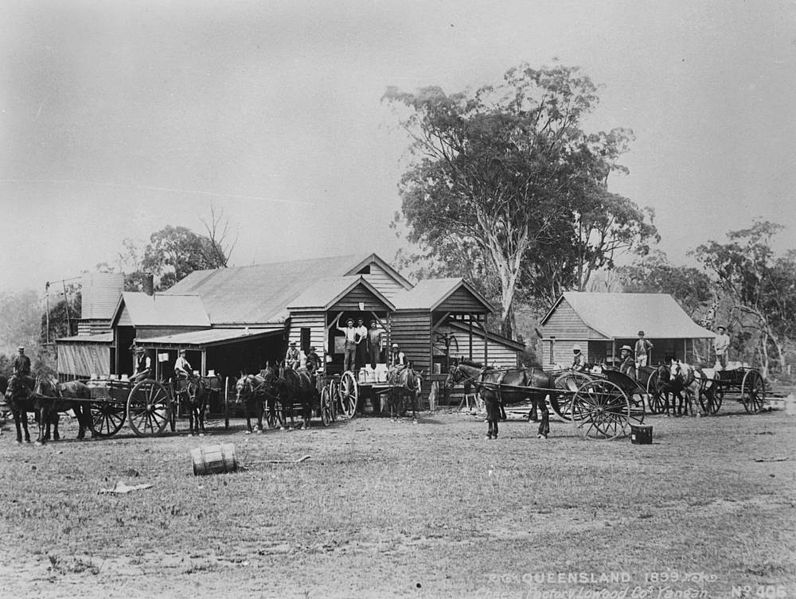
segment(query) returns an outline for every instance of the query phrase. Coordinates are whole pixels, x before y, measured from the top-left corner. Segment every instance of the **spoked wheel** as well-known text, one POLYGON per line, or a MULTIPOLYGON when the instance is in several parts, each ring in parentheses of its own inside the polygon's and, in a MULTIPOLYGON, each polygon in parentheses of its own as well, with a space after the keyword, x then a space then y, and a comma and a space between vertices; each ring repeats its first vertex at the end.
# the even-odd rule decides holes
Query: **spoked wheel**
POLYGON ((564 393, 550 393, 550 404, 554 412, 561 418, 567 421, 571 420, 572 401, 575 394, 582 385, 592 380, 591 377, 576 371, 572 371, 563 374, 556 378, 554 382, 555 388, 566 392, 564 393))
POLYGON ((699 402, 703 412, 708 415, 712 415, 716 414, 721 406, 723 397, 723 389, 717 381, 717 379, 708 379, 702 385, 699 392, 699 402))
POLYGON ((94 435, 101 437, 109 437, 116 434, 122 427, 126 418, 126 410, 124 405, 108 402, 90 402, 89 409, 91 416, 91 429, 94 435))
POLYGON ((321 392, 320 406, 321 418, 324 426, 329 426, 333 419, 331 394, 328 387, 324 387, 321 392))
POLYGON ((631 414, 631 406, 628 397, 618 385, 606 380, 593 380, 582 385, 573 397, 572 406, 572 422, 577 432, 584 438, 597 439, 614 439, 625 436, 630 432, 631 414))
POLYGON ((343 415, 349 418, 353 418, 356 412, 359 394, 358 389, 358 385, 352 372, 347 371, 342 374, 340 381, 339 388, 340 402, 343 415))
POLYGON ((657 371, 651 374, 647 382, 646 389, 649 411, 653 414, 658 414, 663 412, 665 408, 665 401, 662 393, 660 387, 659 375, 657 371))
POLYGON ((267 426, 271 429, 279 428, 284 426, 283 409, 281 402, 279 400, 275 400, 271 406, 266 405, 265 410, 265 417, 267 426))
POLYGON ((130 427, 137 436, 150 436, 162 434, 170 422, 170 414, 172 410, 171 397, 167 389, 160 382, 150 379, 146 379, 137 383, 129 393, 127 405, 127 416, 130 427))
POLYGON ((741 397, 744 407, 748 413, 754 414, 760 412, 765 401, 765 383, 761 374, 756 370, 750 370, 744 374, 741 387, 741 397))

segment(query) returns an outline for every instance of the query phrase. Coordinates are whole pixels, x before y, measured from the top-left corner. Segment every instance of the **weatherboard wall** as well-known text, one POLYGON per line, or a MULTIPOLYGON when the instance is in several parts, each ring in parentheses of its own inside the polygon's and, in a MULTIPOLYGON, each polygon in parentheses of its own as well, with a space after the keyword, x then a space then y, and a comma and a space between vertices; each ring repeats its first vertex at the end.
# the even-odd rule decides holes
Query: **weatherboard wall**
POLYGON ((291 313, 288 342, 295 342, 298 348, 301 349, 301 332, 302 328, 310 328, 310 345, 316 347, 316 352, 322 361, 322 364, 325 359, 326 335, 326 313, 323 311, 295 311, 291 313))
POLYGON ((374 294, 368 289, 364 285, 360 284, 353 289, 331 307, 330 311, 339 311, 352 312, 350 311, 381 312, 387 310, 387 306, 374 294))
POLYGON ((397 343, 400 350, 404 352, 409 360, 413 362, 414 368, 419 371, 432 372, 431 327, 431 314, 427 311, 399 311, 391 314, 390 343, 397 343))
POLYGON ((475 314, 482 314, 486 313, 484 306, 473 294, 463 287, 459 287, 444 300, 435 310, 445 312, 475 314))
POLYGON ((375 263, 370 263, 370 272, 361 276, 370 283, 384 295, 388 299, 392 300, 396 293, 405 289, 392 278, 390 274, 375 263))

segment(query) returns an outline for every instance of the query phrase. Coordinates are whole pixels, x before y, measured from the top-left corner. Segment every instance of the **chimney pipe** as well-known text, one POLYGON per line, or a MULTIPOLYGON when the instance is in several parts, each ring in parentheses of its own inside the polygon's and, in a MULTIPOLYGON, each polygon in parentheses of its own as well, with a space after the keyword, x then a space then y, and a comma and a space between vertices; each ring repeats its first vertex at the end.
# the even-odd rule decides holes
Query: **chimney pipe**
POLYGON ((143 292, 150 296, 154 295, 154 277, 152 273, 145 273, 143 280, 143 292))

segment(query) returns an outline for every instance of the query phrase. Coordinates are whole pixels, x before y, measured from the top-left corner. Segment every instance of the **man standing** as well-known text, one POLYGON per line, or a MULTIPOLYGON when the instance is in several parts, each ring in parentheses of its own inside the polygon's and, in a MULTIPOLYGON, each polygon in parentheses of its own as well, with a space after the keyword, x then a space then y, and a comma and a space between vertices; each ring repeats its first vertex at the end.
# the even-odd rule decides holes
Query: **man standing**
POLYGON ((13 369, 13 374, 19 376, 30 377, 31 373, 31 362, 28 356, 24 354, 24 346, 18 346, 18 354, 15 358, 12 365, 13 369))
POLYGON ((343 333, 345 337, 344 354, 344 371, 354 371, 355 366, 357 342, 357 335, 353 319, 347 319, 347 324, 346 328, 342 328, 338 324, 342 315, 341 314, 336 317, 335 324, 336 328, 343 333))
POLYGON ((374 370, 379 361, 381 346, 381 330, 377 328, 377 324, 376 321, 371 321, 370 326, 371 327, 368 332, 368 346, 371 366, 374 370))
POLYGON ((716 355, 716 361, 720 364, 722 369, 725 369, 727 365, 728 351, 730 343, 730 339, 726 332, 725 326, 717 326, 717 334, 714 340, 714 347, 716 355))
POLYGON ((645 338, 645 332, 641 329, 638 333, 638 338, 635 344, 635 349, 634 351, 635 355, 636 377, 638 380, 640 369, 648 365, 648 352, 654 347, 652 343, 645 338))
POLYGON ((358 369, 364 366, 367 361, 367 356, 368 330, 364 323, 363 319, 359 318, 357 323, 356 332, 356 341, 357 345, 356 356, 356 368, 358 369))

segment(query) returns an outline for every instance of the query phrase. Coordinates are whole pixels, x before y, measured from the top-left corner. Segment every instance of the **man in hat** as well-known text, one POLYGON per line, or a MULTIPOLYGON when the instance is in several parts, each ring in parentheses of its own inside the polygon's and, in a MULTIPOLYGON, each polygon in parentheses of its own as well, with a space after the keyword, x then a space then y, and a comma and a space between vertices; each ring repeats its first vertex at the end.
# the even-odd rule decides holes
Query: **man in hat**
POLYGON ((628 345, 623 345, 620 349, 620 360, 619 371, 624 374, 630 377, 635 377, 635 362, 632 353, 632 348, 628 345))
POLYGON ((136 352, 136 359, 135 370, 133 380, 135 383, 150 376, 152 371, 151 364, 151 358, 142 347, 136 347, 135 354, 136 352))
POLYGON ((315 374, 321 367, 321 360, 316 351, 316 349, 314 346, 310 346, 307 353, 305 357, 305 365, 312 378, 315 374))
POLYGON ((22 377, 31 377, 31 362, 28 356, 24 354, 24 346, 18 346, 18 354, 15 358, 12 365, 13 370, 13 374, 22 377))
POLYGON ((345 337, 344 352, 344 371, 354 371, 355 367, 357 342, 357 335, 353 319, 349 318, 347 319, 345 328, 339 326, 339 322, 343 314, 339 314, 335 320, 335 325, 337 329, 343 333, 345 337))
POLYGON ((636 378, 639 378, 640 369, 647 366, 649 353, 654 346, 649 340, 645 338, 645 332, 641 329, 638 333, 638 338, 635 343, 635 358, 636 378))
POLYGON ((720 365, 722 369, 725 369, 727 365, 728 352, 730 343, 730 339, 726 332, 726 328, 721 325, 717 327, 717 334, 714 340, 714 348, 716 355, 716 362, 720 365))
POLYGON ((573 358, 572 369, 576 371, 585 371, 587 366, 585 357, 582 353, 580 345, 573 345, 573 358))
POLYGON ((298 369, 300 365, 301 361, 301 356, 295 341, 291 341, 287 350, 285 357, 285 366, 294 370, 298 369))
POLYGON ((356 333, 356 341, 357 345, 356 356, 356 368, 358 369, 364 366, 368 358, 368 330, 364 323, 364 319, 360 318, 357 320, 356 333))
POLYGON ((382 337, 381 330, 378 328, 376 320, 371 321, 367 339, 371 368, 375 369, 380 357, 382 337))

